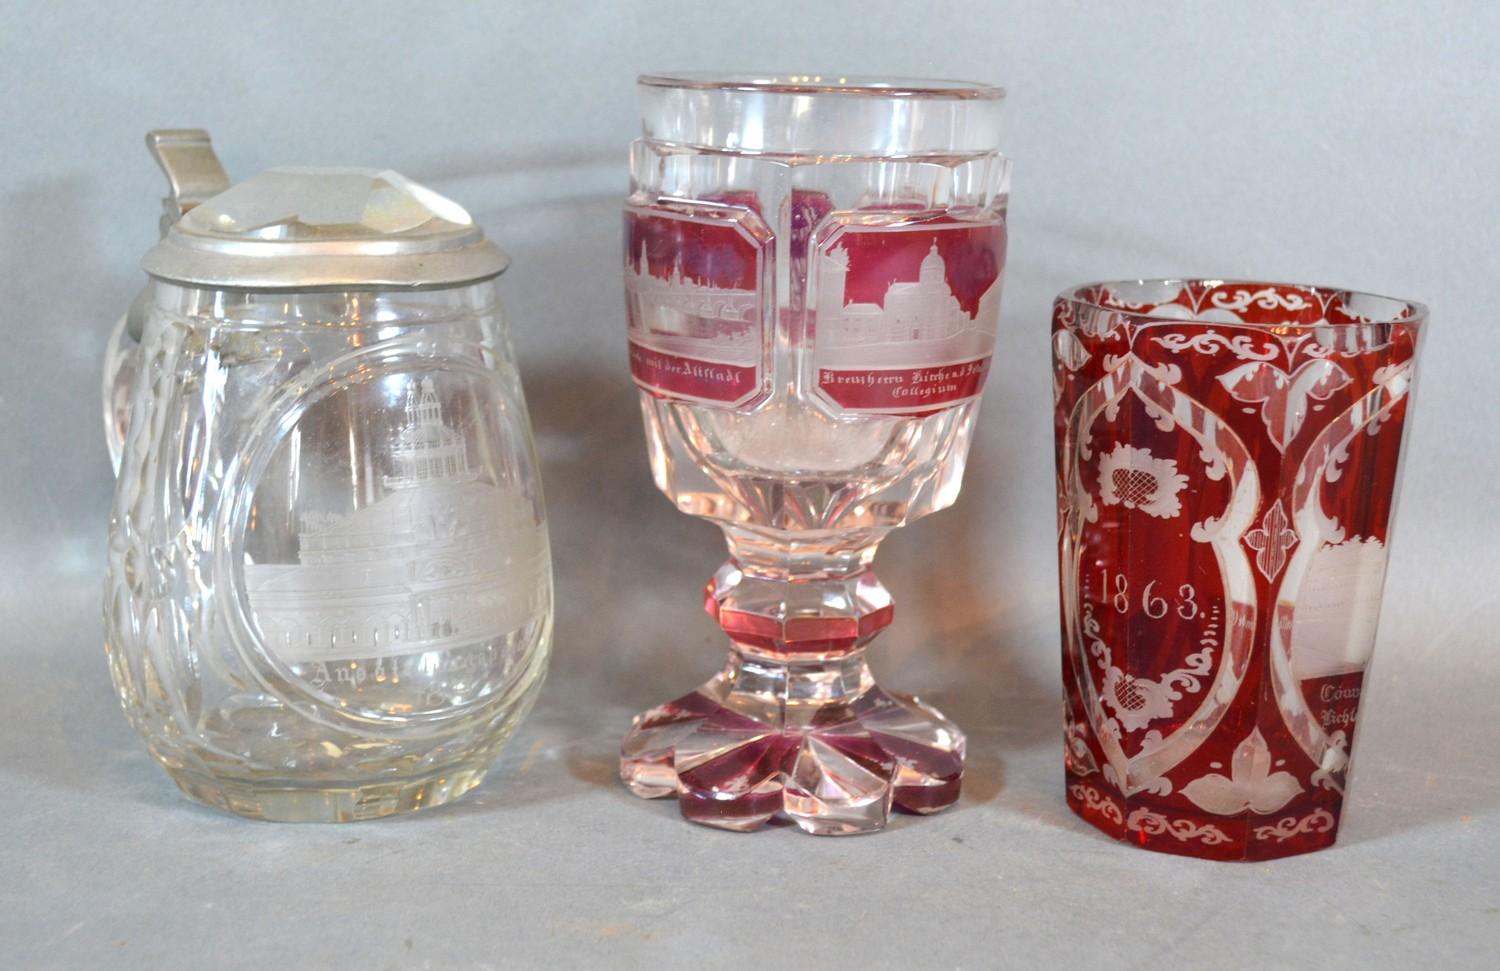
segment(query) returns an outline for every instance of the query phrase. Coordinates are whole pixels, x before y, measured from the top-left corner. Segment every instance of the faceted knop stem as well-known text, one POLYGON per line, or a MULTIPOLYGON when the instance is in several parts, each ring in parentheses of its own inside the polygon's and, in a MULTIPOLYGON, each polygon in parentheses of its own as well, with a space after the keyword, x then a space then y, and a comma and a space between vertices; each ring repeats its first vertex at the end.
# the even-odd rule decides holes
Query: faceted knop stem
POLYGON ((893 619, 891 596, 868 567, 876 543, 847 556, 817 556, 790 549, 779 556, 759 557, 731 538, 732 557, 707 584, 705 606, 736 645, 724 670, 694 693, 640 715, 622 747, 621 776, 637 795, 649 798, 676 794, 682 814, 691 820, 731 830, 753 830, 781 814, 815 835, 868 833, 884 827, 892 808, 924 815, 947 807, 959 796, 965 743, 962 733, 941 714, 912 697, 888 693, 876 685, 864 658, 864 646, 893 619))
POLYGON ((721 626, 740 651, 748 655, 784 662, 813 661, 845 657, 859 650, 892 622, 894 609, 890 594, 868 567, 842 575, 807 578, 778 578, 750 572, 732 558, 709 581, 705 595, 705 609, 721 626))

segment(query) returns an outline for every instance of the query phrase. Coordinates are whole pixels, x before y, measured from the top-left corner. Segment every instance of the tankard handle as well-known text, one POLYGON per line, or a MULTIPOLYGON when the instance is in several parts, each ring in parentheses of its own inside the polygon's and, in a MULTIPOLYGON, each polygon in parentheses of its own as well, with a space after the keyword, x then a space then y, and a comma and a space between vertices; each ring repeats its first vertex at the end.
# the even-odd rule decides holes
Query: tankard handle
POLYGON ((114 473, 118 477, 131 406, 131 395, 136 379, 144 310, 148 291, 144 288, 136 297, 127 313, 122 314, 110 332, 104 356, 102 393, 106 443, 114 473))
MULTIPOLYGON (((209 134, 203 129, 157 129, 146 133, 146 146, 168 180, 169 193, 162 201, 163 210, 158 223, 163 237, 173 224, 192 208, 229 188, 228 175, 213 150, 209 134)), ((149 296, 149 286, 137 295, 128 312, 119 319, 112 330, 106 347, 102 388, 106 441, 114 471, 118 475, 125 435, 128 428, 132 392, 139 364, 138 359, 149 296)))

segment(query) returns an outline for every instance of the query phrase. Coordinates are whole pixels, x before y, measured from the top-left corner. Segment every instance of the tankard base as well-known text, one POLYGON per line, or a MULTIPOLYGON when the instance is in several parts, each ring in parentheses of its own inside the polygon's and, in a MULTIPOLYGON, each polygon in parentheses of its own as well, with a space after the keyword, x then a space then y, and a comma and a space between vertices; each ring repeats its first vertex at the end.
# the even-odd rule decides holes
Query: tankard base
POLYGON ((288 785, 284 783, 221 779, 188 770, 168 768, 167 773, 187 797, 204 805, 248 818, 277 822, 355 822, 432 808, 453 801, 483 782, 489 765, 488 759, 469 765, 461 765, 410 780, 384 781, 342 786, 288 785))
POLYGON ((962 732, 939 712, 910 695, 888 692, 874 684, 862 656, 788 665, 735 654, 726 669, 695 692, 637 716, 621 747, 621 778, 641 798, 677 797, 682 816, 695 823, 746 833, 777 820, 788 820, 813 835, 852 835, 877 831, 886 825, 892 810, 923 815, 939 812, 957 800, 961 787, 965 741, 962 732))
POLYGON ((1336 844, 1342 799, 1325 796, 1316 803, 1265 814, 1246 812, 1230 816, 1213 816, 1165 806, 1146 793, 1124 801, 1117 790, 1102 781, 1097 774, 1081 775, 1067 771, 1066 804, 1080 819, 1116 840, 1151 851, 1221 861, 1263 861, 1323 850, 1336 844))

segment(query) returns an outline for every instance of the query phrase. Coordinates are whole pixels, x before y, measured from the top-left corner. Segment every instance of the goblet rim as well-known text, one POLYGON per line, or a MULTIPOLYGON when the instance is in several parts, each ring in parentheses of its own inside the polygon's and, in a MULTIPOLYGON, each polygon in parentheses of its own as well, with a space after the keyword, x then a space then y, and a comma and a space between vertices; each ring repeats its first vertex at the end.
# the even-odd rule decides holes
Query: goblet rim
POLYGON ((646 72, 637 77, 637 84, 644 87, 653 87, 783 94, 828 95, 966 101, 997 101, 1006 98, 1006 90, 1001 86, 968 80, 893 76, 748 72, 685 72, 646 72))
POLYGON ((1324 299, 1325 304, 1335 299, 1344 302, 1354 299, 1384 303, 1393 306, 1390 314, 1374 318, 1361 317, 1352 320, 1275 323, 1248 321, 1234 322, 1234 326, 1266 330, 1280 330, 1310 327, 1342 329, 1380 324, 1399 324, 1416 328, 1424 327, 1429 317, 1429 307, 1423 302, 1354 288, 1266 279, 1226 277, 1146 277, 1095 281, 1071 286, 1060 292, 1053 301, 1055 305, 1070 304, 1093 311, 1122 314, 1139 319, 1224 326, 1226 320, 1209 314, 1215 307, 1206 307, 1196 310, 1183 306, 1188 316, 1159 314, 1147 309, 1145 304, 1133 306, 1122 300, 1111 302, 1096 295, 1127 287, 1176 287, 1179 292, 1187 285, 1213 289, 1229 286, 1242 286, 1255 292, 1278 289, 1310 292, 1324 299))

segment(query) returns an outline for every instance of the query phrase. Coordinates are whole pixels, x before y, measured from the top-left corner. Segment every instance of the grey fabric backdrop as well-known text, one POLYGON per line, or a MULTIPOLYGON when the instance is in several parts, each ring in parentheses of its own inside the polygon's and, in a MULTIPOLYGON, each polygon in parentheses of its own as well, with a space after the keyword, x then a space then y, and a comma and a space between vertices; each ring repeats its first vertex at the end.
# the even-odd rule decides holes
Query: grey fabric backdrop
POLYGON ((1500 351, 1490 288, 1499 283, 1500 16, 1490 4, 711 3, 263 3, 0 3, 0 314, 8 347, 0 359, 0 713, 0 961, 11 966, 469 966, 703 964, 1119 967, 1480 964, 1500 941, 1500 784, 1495 781, 1500 457, 1492 393, 1500 351), (163 186, 140 141, 148 127, 207 126, 235 178, 281 163, 391 166, 465 203, 516 258, 503 282, 544 465, 559 591, 555 665, 541 702, 487 784, 455 807, 412 819, 341 827, 280 827, 221 817, 183 801, 123 724, 100 651, 99 584, 111 482, 100 432, 97 375, 106 329, 138 288, 163 186), (873 654, 882 679, 936 701, 972 733, 968 794, 954 811, 854 841, 815 841, 783 829, 740 837, 686 826, 670 805, 636 803, 613 780, 613 748, 630 712, 693 686, 721 660, 722 640, 698 609, 699 585, 723 556, 715 530, 676 513, 651 487, 623 351, 617 214, 638 69, 744 68, 974 77, 1010 87, 1008 148, 1016 163, 1002 340, 960 504, 891 538, 878 564, 901 609, 873 654), (1426 300, 1433 306, 1381 636, 1342 845, 1326 854, 1272 864, 1222 867, 1128 851, 1074 821, 1061 807, 1047 325, 1050 297, 1070 281, 1161 274, 1246 275, 1333 283, 1426 300))

